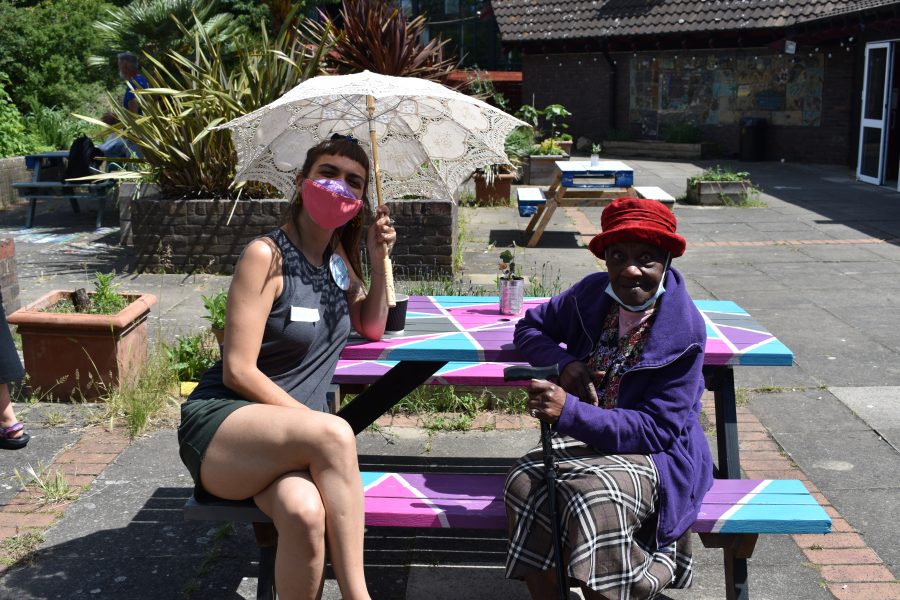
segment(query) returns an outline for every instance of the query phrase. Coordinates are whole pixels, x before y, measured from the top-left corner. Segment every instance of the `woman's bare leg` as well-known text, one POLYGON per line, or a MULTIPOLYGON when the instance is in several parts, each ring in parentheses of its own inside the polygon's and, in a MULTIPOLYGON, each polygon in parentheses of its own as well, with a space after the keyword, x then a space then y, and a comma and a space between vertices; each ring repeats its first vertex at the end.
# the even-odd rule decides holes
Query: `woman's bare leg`
POLYGON ((349 425, 341 418, 317 411, 260 404, 255 404, 237 409, 222 423, 206 451, 201 468, 201 481, 205 489, 215 495, 229 499, 239 499, 256 496, 285 474, 307 470, 319 493, 325 510, 325 533, 332 565, 343 596, 346 600, 365 600, 369 598, 363 568, 364 506, 362 485, 357 459, 355 437, 349 425))
POLYGON ((325 557, 325 509, 319 492, 307 472, 294 472, 281 477, 253 498, 262 511, 271 517, 279 534, 275 565, 275 582, 279 597, 285 600, 300 599, 320 599, 324 579, 325 557))

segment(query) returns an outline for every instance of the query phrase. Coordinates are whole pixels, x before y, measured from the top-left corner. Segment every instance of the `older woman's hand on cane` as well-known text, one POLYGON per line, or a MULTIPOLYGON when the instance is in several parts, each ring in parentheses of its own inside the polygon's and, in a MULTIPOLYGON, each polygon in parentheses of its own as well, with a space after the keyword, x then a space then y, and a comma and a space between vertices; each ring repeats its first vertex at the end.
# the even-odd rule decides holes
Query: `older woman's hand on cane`
POLYGON ((561 387, 549 381, 541 379, 532 379, 527 388, 528 397, 527 406, 528 414, 552 425, 558 421, 567 397, 566 391, 561 387))

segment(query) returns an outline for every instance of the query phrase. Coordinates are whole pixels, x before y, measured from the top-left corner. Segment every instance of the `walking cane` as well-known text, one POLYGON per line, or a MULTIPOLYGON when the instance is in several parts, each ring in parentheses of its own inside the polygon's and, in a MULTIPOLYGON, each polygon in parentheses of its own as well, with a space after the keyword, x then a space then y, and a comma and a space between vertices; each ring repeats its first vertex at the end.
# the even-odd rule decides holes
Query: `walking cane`
MULTIPOLYGON (((568 590, 563 563, 560 517, 556 505, 556 485, 557 473, 552 451, 551 430, 549 423, 541 421, 541 441, 548 497, 548 507, 552 528, 556 572, 559 588, 559 600, 568 600, 568 590)), ((557 364, 545 367, 513 366, 504 368, 504 381, 510 381, 558 378, 559 373, 557 364)))

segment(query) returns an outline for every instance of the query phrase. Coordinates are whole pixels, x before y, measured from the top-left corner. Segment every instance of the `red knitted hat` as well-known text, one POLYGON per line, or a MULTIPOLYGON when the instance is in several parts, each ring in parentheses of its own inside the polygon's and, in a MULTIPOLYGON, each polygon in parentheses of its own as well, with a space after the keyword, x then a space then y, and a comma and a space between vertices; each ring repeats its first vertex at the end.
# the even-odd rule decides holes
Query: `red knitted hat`
POLYGON ((657 246, 669 252, 673 258, 683 255, 686 247, 686 240, 676 233, 677 222, 673 212, 660 202, 656 200, 621 197, 610 203, 601 214, 601 232, 592 239, 589 245, 591 252, 601 259, 605 258, 604 251, 609 245, 622 242, 643 242, 657 246))

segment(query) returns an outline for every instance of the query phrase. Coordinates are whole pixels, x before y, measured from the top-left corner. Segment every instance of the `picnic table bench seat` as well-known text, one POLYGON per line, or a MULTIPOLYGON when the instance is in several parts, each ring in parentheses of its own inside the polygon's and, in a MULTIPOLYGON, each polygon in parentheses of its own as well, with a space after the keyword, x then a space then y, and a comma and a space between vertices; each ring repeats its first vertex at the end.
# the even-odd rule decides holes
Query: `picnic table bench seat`
MULTIPOLYGON (((758 480, 716 479, 704 498, 698 518, 691 528, 708 548, 724 548, 726 571, 726 598, 738 598, 741 591, 735 589, 734 574, 728 570, 732 557, 751 558, 759 534, 821 534, 831 532, 831 519, 799 480, 758 480)), ((439 472, 425 473, 402 473, 363 471, 361 475, 365 494, 365 525, 372 527, 459 528, 502 530, 507 526, 502 493, 505 476, 439 472)), ((254 523, 261 554, 257 596, 259 600, 273 598, 275 539, 260 533, 266 529, 261 525, 272 521, 250 501, 211 500, 199 503, 193 495, 183 508, 186 519, 243 522, 254 523)))
POLYGON ((13 188, 18 192, 19 196, 30 203, 26 213, 25 228, 31 228, 33 224, 37 200, 53 200, 68 199, 75 214, 80 212, 78 200, 98 200, 98 207, 95 225, 98 230, 102 225, 103 213, 106 201, 111 195, 116 186, 113 180, 89 182, 43 181, 20 182, 12 183, 13 188))
POLYGON ((634 186, 634 192, 639 198, 656 200, 663 203, 669 208, 673 208, 675 203, 675 198, 657 186, 634 186))
POLYGON ((538 210, 538 208, 546 204, 546 193, 541 187, 531 187, 521 186, 516 188, 517 204, 519 215, 522 217, 532 217, 538 210))

